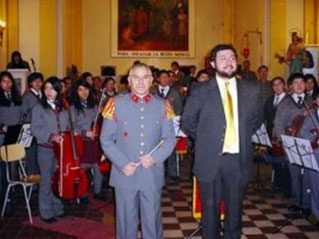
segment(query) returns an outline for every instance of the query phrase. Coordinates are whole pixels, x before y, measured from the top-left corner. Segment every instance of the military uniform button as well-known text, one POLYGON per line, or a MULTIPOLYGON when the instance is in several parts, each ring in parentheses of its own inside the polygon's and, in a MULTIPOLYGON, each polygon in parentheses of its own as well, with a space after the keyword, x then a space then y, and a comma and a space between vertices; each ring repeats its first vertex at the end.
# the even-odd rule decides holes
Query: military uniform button
POLYGON ((144 116, 141 116, 140 119, 143 120, 144 118, 144 116))
POLYGON ((141 156, 142 155, 144 154, 144 151, 141 151, 139 152, 141 156))
POLYGON ((142 128, 144 128, 144 125, 142 124, 139 126, 142 128))
POLYGON ((143 146, 144 146, 144 142, 141 142, 140 145, 143 146))
POLYGON ((219 156, 223 155, 221 154, 223 153, 219 153, 219 156))
POLYGON ((145 135, 142 133, 140 133, 140 136, 143 137, 145 135))
POLYGON ((139 111, 142 111, 143 113, 144 109, 143 107, 139 109, 141 110, 139 111))

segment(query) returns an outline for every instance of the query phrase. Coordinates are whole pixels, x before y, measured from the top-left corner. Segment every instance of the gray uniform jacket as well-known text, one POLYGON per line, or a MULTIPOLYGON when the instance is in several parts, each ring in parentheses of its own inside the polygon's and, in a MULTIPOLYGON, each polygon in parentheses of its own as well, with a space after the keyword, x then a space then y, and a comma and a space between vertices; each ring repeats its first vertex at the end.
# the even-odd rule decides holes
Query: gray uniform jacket
MULTIPOLYGON (((275 127, 275 133, 279 140, 281 140, 279 135, 286 135, 285 129, 289 126, 291 126, 294 117, 298 115, 303 115, 306 111, 305 107, 298 107, 294 100, 291 96, 288 96, 281 101, 277 107, 277 109, 274 123, 275 127)), ((312 101, 311 97, 307 96, 306 97, 306 102, 308 106, 310 106, 312 102, 312 101)))
POLYGON ((92 130, 91 129, 93 121, 94 122, 97 112, 97 107, 89 108, 83 108, 83 111, 81 111, 77 110, 74 106, 71 106, 71 109, 73 121, 74 130, 77 132, 83 134, 81 135, 85 135, 86 131, 92 130))
POLYGON ((30 90, 30 91, 25 94, 22 99, 22 112, 23 122, 26 123, 30 123, 31 121, 31 116, 33 108, 40 102, 36 95, 30 90))
MULTIPOLYGON (((11 126, 16 125, 20 123, 20 119, 22 115, 22 106, 20 105, 15 106, 12 102, 11 105, 9 107, 5 106, 1 106, 0 109, 0 126, 2 129, 2 126, 11 126)), ((3 142, 5 137, 5 133, 0 130, 0 144, 1 146, 3 142)))
MULTIPOLYGON (((134 101, 132 95, 128 93, 124 95, 120 95, 110 99, 114 104, 114 108, 113 117, 106 117, 103 110, 104 119, 100 139, 102 148, 107 157, 111 160, 112 166, 110 180, 110 185, 116 187, 123 188, 127 188, 139 190, 152 190, 161 188, 164 184, 164 172, 163 163, 172 152, 175 147, 176 141, 174 133, 173 123, 171 117, 167 117, 167 110, 164 102, 161 98, 151 95, 149 100, 141 99, 134 101), (152 155, 156 163, 151 167, 147 169, 140 165, 133 176, 126 176, 122 171, 123 167, 130 162, 139 162, 139 157, 149 153, 163 138, 164 142, 160 148, 155 151, 152 155)), ((108 101, 106 108, 110 105, 108 101)))
POLYGON ((50 138, 52 135, 59 134, 61 129, 61 132, 66 131, 69 125, 67 113, 65 110, 63 110, 57 114, 50 107, 46 108, 41 104, 37 104, 32 110, 31 129, 31 133, 36 137, 38 144, 44 146, 48 147, 52 146, 50 142, 50 138))

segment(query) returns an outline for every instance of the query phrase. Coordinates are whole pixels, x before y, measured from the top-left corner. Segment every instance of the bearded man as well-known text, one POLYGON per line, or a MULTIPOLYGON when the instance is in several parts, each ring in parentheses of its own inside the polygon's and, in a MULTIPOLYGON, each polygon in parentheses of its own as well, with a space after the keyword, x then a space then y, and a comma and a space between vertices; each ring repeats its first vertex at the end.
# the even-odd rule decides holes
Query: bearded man
POLYGON ((198 180, 202 206, 202 233, 204 239, 220 239, 220 202, 223 197, 225 204, 225 225, 224 238, 240 238, 242 225, 242 204, 246 187, 250 176, 252 163, 251 144, 252 136, 260 126, 262 121, 262 110, 259 106, 260 94, 260 87, 258 81, 242 80, 237 80, 235 76, 237 71, 237 54, 232 45, 224 44, 219 44, 212 49, 210 63, 216 72, 216 76, 195 88, 188 99, 182 116, 183 128, 190 138, 195 141, 195 158, 193 171, 198 180))

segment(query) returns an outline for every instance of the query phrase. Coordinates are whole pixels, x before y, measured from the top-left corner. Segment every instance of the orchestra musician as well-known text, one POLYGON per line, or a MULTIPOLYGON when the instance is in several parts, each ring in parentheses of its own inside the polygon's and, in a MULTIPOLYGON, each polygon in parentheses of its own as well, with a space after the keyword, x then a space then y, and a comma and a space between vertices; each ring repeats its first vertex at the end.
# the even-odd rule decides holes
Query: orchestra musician
MULTIPOLYGON (((22 119, 23 123, 27 123, 30 124, 31 122, 31 116, 33 108, 39 103, 42 97, 41 86, 42 88, 43 82, 43 77, 42 73, 34 72, 29 75, 27 80, 29 89, 23 96, 22 101, 22 119)), ((26 171, 27 175, 32 175, 37 174, 39 173, 39 169, 37 163, 37 146, 36 139, 34 138, 30 147, 26 149, 26 171)))
POLYGON ((283 148, 281 146, 277 152, 274 144, 279 145, 278 139, 273 135, 274 127, 274 121, 276 113, 278 106, 283 99, 288 96, 285 91, 285 82, 282 77, 276 76, 278 77, 273 78, 271 82, 272 87, 274 94, 266 100, 264 108, 264 121, 266 128, 268 134, 273 143, 273 147, 269 151, 271 156, 274 173, 273 192, 278 191, 276 190, 283 192, 287 196, 291 193, 288 191, 290 188, 290 181, 286 179, 289 177, 289 173, 288 166, 285 159, 284 154, 283 148))
MULTIPOLYGON (((98 111, 93 94, 92 87, 85 79, 80 79, 76 81, 73 87, 72 100, 73 104, 71 108, 73 118, 74 126, 75 131, 80 134, 84 142, 84 154, 81 158, 81 163, 90 164, 93 170, 94 194, 94 198, 102 200, 106 200, 106 196, 102 194, 102 186, 103 176, 99 169, 98 164, 101 158, 102 154, 98 138, 99 134, 98 130, 98 126, 95 121, 98 115, 98 111)), ((87 197, 83 197, 79 200, 83 203, 88 203, 87 197)))
MULTIPOLYGON (((9 126, 13 126, 19 124, 22 114, 22 101, 20 93, 17 88, 13 77, 10 72, 4 71, 0 73, 0 146, 6 144, 5 140, 7 131, 9 126)), ((2 205, 7 187, 8 183, 6 178, 5 167, 5 163, 0 160, 1 178, 1 192, 0 205, 2 205)), ((12 210, 12 206, 10 202, 7 207, 7 213, 11 214, 12 210)))
MULTIPOLYGON (((319 133, 319 93, 317 90, 313 95, 315 103, 315 106, 306 117, 304 121, 303 125, 300 131, 299 137, 307 139, 311 141, 313 146, 314 153, 319 166, 319 149, 318 145, 319 133)), ((315 171, 311 170, 305 169, 310 178, 311 200, 311 211, 315 216, 318 223, 319 220, 319 188, 318 184, 319 180, 319 173, 315 171)))
MULTIPOLYGON (((291 136, 298 137, 299 131, 303 123, 304 118, 307 113, 305 105, 312 106, 312 100, 310 96, 305 93, 305 76, 301 73, 295 73, 290 75, 288 79, 288 84, 290 87, 292 94, 281 101, 277 108, 274 124, 275 126, 275 133, 276 137, 280 140, 280 135, 287 135, 291 136)), ((300 176, 301 172, 300 167, 295 165, 289 164, 290 182, 290 188, 292 205, 289 208, 290 210, 295 212, 300 210, 300 206, 304 209, 309 209, 310 201, 309 195, 307 192, 309 181, 307 175, 304 176, 303 184, 304 186, 303 200, 303 205, 299 205, 300 185, 300 176)))
POLYGON ((51 179, 56 167, 57 162, 55 156, 53 148, 53 143, 60 143, 62 139, 61 133, 65 131, 69 125, 67 112, 63 109, 61 99, 61 85, 59 79, 56 77, 49 77, 42 86, 42 95, 41 104, 37 104, 32 110, 31 127, 31 133, 36 137, 38 145, 38 163, 40 171, 41 179, 39 191, 39 210, 41 219, 46 223, 54 223, 57 221, 56 217, 62 218, 66 216, 64 210, 64 206, 61 200, 54 195, 51 189, 51 179))

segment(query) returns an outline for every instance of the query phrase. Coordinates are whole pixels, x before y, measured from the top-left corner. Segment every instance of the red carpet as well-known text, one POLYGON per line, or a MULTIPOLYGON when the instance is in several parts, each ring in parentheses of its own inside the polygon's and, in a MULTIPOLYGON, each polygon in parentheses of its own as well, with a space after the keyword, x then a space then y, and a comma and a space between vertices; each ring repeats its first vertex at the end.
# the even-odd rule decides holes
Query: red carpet
POLYGON ((114 206, 110 203, 94 200, 90 195, 90 202, 88 210, 88 213, 95 211, 101 212, 102 216, 99 218, 89 219, 85 217, 79 217, 73 216, 71 211, 71 216, 62 219, 58 219, 58 222, 53 224, 47 224, 42 221, 39 216, 33 218, 33 224, 30 224, 28 220, 27 220, 22 223, 30 226, 47 230, 53 231, 80 239, 110 239, 115 238, 114 229, 114 206))
MULTIPOLYGON (((57 223, 51 224, 47 224, 41 221, 40 217, 34 217, 33 227, 37 227, 42 229, 54 231, 71 236, 73 236, 79 239, 110 239, 115 238, 114 233, 114 227, 113 223, 109 224, 104 224, 104 222, 100 222, 83 218, 74 217, 70 216, 70 217, 63 219, 59 219, 57 223)), ((24 224, 31 225, 27 220, 24 224)))

